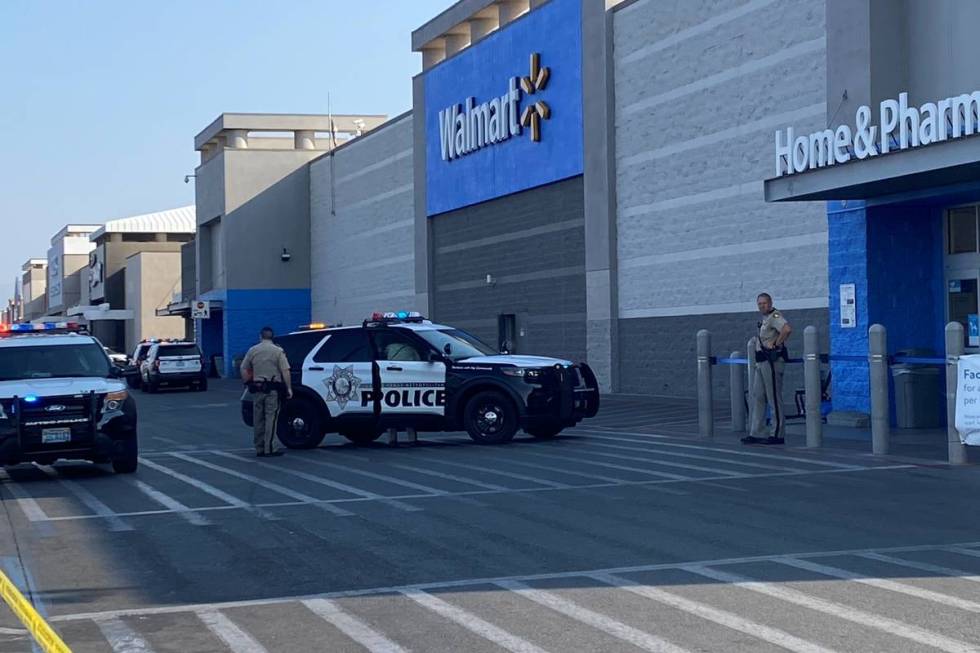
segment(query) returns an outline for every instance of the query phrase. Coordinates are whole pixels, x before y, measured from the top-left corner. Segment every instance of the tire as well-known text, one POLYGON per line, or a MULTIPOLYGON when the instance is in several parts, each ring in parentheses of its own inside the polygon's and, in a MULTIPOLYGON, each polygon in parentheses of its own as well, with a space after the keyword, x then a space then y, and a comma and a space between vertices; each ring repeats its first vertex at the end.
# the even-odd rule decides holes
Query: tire
POLYGON ((517 411, 512 401, 500 391, 489 390, 478 393, 467 402, 464 411, 463 423, 472 440, 480 444, 501 444, 510 441, 516 433, 519 427, 517 411))
POLYGON ((325 436, 322 417, 319 407, 310 400, 301 397, 290 400, 286 400, 281 404, 277 434, 279 441, 286 447, 292 449, 310 449, 319 446, 325 436))
POLYGON ((533 437, 533 438, 541 440, 547 440, 557 438, 563 429, 561 425, 545 424, 536 427, 525 429, 525 432, 533 437))
POLYGON ((367 445, 377 440, 384 432, 380 430, 365 430, 347 431, 341 431, 340 434, 351 442, 358 445, 367 445))
POLYGON ((138 464, 138 441, 135 432, 132 437, 125 442, 123 454, 113 459, 112 462, 113 471, 118 474, 128 474, 133 473, 137 470, 138 464))

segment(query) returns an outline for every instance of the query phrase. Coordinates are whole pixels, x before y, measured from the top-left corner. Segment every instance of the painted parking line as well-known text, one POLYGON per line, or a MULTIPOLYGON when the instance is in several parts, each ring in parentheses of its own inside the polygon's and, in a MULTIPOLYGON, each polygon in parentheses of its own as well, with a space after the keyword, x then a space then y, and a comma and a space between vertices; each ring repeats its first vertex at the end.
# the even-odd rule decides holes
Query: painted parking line
POLYGON ((338 629, 351 639, 365 648, 371 653, 408 653, 408 651, 358 618, 341 609, 336 602, 325 599, 313 599, 301 602, 305 607, 338 629))
MULTIPOLYGON (((689 481, 694 480, 693 477, 660 471, 655 471, 650 469, 592 460, 582 460, 574 459, 577 464, 588 466, 594 466, 638 473, 643 475, 652 476, 670 481, 689 481)), ((572 459, 565 457, 539 453, 523 452, 523 455, 528 456, 566 462, 572 459)), ((631 482, 624 482, 625 485, 631 482)))
POLYGON ((154 488, 142 480, 135 479, 130 482, 138 489, 151 499, 169 509, 193 525, 198 526, 209 526, 211 522, 184 504, 154 488))
MULTIPOLYGON (((589 451, 588 455, 635 462, 647 462, 652 465, 703 472, 715 475, 726 475, 733 478, 745 477, 745 472, 734 470, 728 470, 715 467, 710 467, 673 462, 662 460, 652 460, 644 459, 641 461, 635 456, 620 454, 615 454, 596 451, 589 451)), ((718 460, 717 462, 722 463, 726 461, 718 460)), ((695 481, 699 477, 692 477, 695 481)))
MULTIPOLYGON (((369 478, 419 491, 434 496, 440 496, 448 493, 444 490, 424 485, 403 479, 399 479, 394 477, 347 466, 340 465, 319 460, 312 460, 306 457, 297 459, 306 462, 319 466, 369 478)), ((353 462, 360 462, 359 458, 339 452, 330 452, 330 456, 338 456, 353 462)))
POLYGON ((311 496, 273 482, 245 473, 199 459, 183 453, 172 452, 170 455, 181 460, 237 478, 248 481, 256 485, 301 502, 315 505, 324 510, 339 516, 353 516, 353 513, 311 496))
POLYGON ((409 465, 397 464, 389 463, 388 466, 394 468, 413 472, 459 483, 466 484, 491 490, 506 492, 510 488, 468 478, 437 471, 409 465))
POLYGON ((537 589, 518 581, 499 581, 496 585, 529 600, 565 615, 583 624, 601 631, 643 650, 653 653, 689 653, 686 649, 646 632, 628 625, 620 621, 591 610, 551 592, 537 589))
POLYGON ((462 463, 447 461, 441 458, 436 458, 414 454, 413 458, 420 458, 427 462, 438 465, 443 465, 477 471, 483 473, 521 480, 556 489, 569 489, 573 487, 567 484, 540 478, 494 469, 462 463))
POLYGON ((422 590, 412 589, 400 592, 405 596, 422 606, 459 625, 473 633, 513 653, 547 653, 546 651, 527 641, 486 621, 475 615, 422 590))
MULTIPOLYGON (((744 460, 737 460, 715 456, 674 451, 664 447, 655 448, 588 442, 587 446, 620 451, 630 451, 652 455, 663 456, 670 456, 678 458, 715 461, 721 463, 761 469, 788 471, 807 471, 802 468, 768 463, 761 463, 744 460)), ((720 450, 718 454, 724 454, 720 450)))
POLYGON ((700 618, 764 641, 782 648, 799 653, 833 653, 833 650, 797 637, 779 629, 746 619, 735 614, 656 588, 644 585, 614 574, 594 574, 589 577, 598 581, 696 616, 700 618))
POLYGON ((134 527, 122 520, 121 516, 99 499, 86 488, 81 485, 76 481, 60 478, 57 471, 50 467, 44 466, 38 466, 42 471, 56 480, 96 515, 105 520, 110 531, 119 532, 132 531, 134 527))
POLYGON ((274 515, 260 508, 227 493, 205 482, 172 469, 159 463, 141 457, 139 463, 189 485, 224 502, 231 507, 239 508, 251 511, 264 518, 272 520, 277 519, 274 515))
POLYGON ((422 509, 400 501, 389 499, 382 495, 328 479, 317 476, 283 466, 263 462, 259 462, 234 454, 218 451, 210 451, 215 455, 252 464, 313 483, 339 490, 350 495, 375 500, 405 511, 418 511, 422 509))
POLYGON ((932 574, 952 577, 969 582, 980 582, 980 576, 964 570, 904 559, 878 553, 862 553, 859 557, 888 564, 926 572, 932 574))
POLYGON ((789 588, 754 580, 745 576, 704 566, 693 565, 684 567, 686 571, 793 604, 894 635, 951 653, 976 653, 977 649, 975 645, 893 619, 860 610, 855 607, 834 602, 820 598, 789 588))

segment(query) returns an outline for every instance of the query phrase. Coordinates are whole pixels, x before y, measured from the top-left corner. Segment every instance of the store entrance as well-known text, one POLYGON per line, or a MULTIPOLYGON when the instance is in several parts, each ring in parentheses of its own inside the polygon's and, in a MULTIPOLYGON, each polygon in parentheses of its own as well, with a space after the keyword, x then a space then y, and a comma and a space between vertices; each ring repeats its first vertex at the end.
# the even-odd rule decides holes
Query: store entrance
POLYGON ((956 321, 962 324, 964 328, 965 347, 972 352, 980 351, 980 205, 969 205, 949 209, 946 213, 946 248, 944 265, 946 289, 946 316, 948 322, 956 321))
POLYGON ((498 351, 512 353, 510 354, 518 353, 516 314, 500 314, 498 317, 498 351))

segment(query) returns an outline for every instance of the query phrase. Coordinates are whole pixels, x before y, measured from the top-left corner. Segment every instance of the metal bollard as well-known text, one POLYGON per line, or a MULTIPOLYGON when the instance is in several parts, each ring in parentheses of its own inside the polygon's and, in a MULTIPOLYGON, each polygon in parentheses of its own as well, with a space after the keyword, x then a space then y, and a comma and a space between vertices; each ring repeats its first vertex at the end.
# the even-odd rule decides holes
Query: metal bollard
POLYGON ((869 354, 871 409, 872 449, 874 455, 886 455, 889 451, 890 429, 887 342, 885 327, 879 324, 873 324, 869 330, 869 354))
POLYGON ((950 322, 945 328, 946 368, 946 385, 948 460, 950 464, 965 464, 967 460, 966 446, 961 442, 955 423, 956 396, 958 383, 958 359, 964 352, 964 328, 959 322, 950 322))
POLYGON ((807 326, 804 331, 804 358, 806 433, 806 447, 822 447, 821 383, 818 329, 813 326, 807 326))
MULTIPOLYGON (((744 432, 746 428, 746 415, 744 397, 744 385, 745 379, 744 372, 741 366, 733 364, 729 366, 730 372, 730 377, 732 428, 733 432, 744 432)), ((730 354, 732 359, 739 358, 739 351, 734 351, 730 354)))
POLYGON ((713 438, 714 432, 714 420, 712 390, 711 349, 711 340, 710 333, 706 330, 700 330, 697 334, 697 369, 699 437, 704 438, 713 438))
POLYGON ((746 357, 747 361, 746 366, 747 386, 747 404, 748 430, 750 434, 756 419, 754 415, 755 405, 754 393, 755 387, 755 357, 757 345, 757 338, 753 337, 748 341, 746 349, 746 357))

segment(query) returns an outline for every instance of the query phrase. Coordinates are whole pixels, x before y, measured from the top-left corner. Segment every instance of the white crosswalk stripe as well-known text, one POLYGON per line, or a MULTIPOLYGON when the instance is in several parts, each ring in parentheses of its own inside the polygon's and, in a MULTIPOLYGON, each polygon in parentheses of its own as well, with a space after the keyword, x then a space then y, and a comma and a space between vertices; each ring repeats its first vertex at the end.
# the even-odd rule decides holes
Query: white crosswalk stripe
POLYGON ((365 648, 371 653, 407 653, 407 650, 377 631, 364 622, 341 609, 335 601, 324 599, 312 599, 302 602, 307 608, 334 626, 353 640, 365 648))
POLYGON ((857 555, 865 559, 877 561, 944 576, 954 577, 960 580, 971 582, 980 582, 980 575, 976 575, 964 570, 904 559, 878 553, 862 553, 857 555))
POLYGON ((273 482, 248 474, 244 473, 184 454, 174 452, 169 455, 180 459, 239 479, 248 481, 254 484, 304 503, 314 504, 327 511, 339 516, 353 516, 351 512, 337 507, 311 496, 273 482))
MULTIPOLYGON (((574 461, 586 465, 639 473, 644 475, 651 476, 668 480, 681 481, 692 480, 693 477, 660 471, 655 471, 648 468, 643 468, 599 461, 589 459, 589 460, 574 461)), ((527 452, 522 455, 534 457, 567 462, 569 458, 564 458, 560 456, 546 454, 527 452)))
POLYGON ((205 526, 210 525, 210 521, 184 504, 158 490, 141 480, 135 479, 131 483, 147 496, 158 503, 173 511, 182 518, 194 525, 201 526, 205 526))
POLYGON ((275 519, 275 516, 261 508, 256 507, 216 487, 151 460, 140 458, 140 464, 172 477, 218 499, 231 506, 251 511, 266 519, 275 519))
POLYGON ((714 461, 715 462, 759 469, 799 472, 807 471, 799 467, 753 462, 745 460, 735 460, 723 457, 679 452, 670 450, 664 447, 641 447, 600 443, 588 443, 588 446, 604 449, 610 449, 620 451, 630 451, 647 454, 653 456, 669 456, 677 458, 714 461))
POLYGON ((229 647, 234 653, 268 653, 267 649, 225 615, 216 611, 201 611, 197 613, 199 619, 207 626, 209 630, 229 647))
POLYGON ((514 473, 496 469, 456 462, 447 461, 441 458, 417 456, 416 457, 436 465, 442 465, 481 472, 483 473, 521 480, 552 488, 561 489, 567 489, 571 487, 570 485, 547 479, 514 473))
POLYGON ((508 491, 506 487, 477 480, 419 467, 415 466, 399 464, 389 464, 389 466, 398 469, 402 469, 416 473, 440 478, 489 490, 500 491, 508 491))
POLYGON ((739 616, 677 595, 666 591, 640 584, 612 574, 596 574, 589 576, 597 580, 694 615, 706 620, 743 633, 797 653, 832 653, 833 650, 799 638, 779 629, 764 625, 739 616))
POLYGON ((96 624, 112 648, 114 653, 153 653, 153 650, 145 640, 119 618, 95 619, 96 624))
POLYGON ((755 592, 776 598, 780 600, 885 632, 951 653, 977 653, 977 646, 925 629, 883 616, 865 612, 854 607, 830 601, 789 588, 758 581, 737 574, 701 566, 685 566, 686 571, 755 592))
POLYGON ((968 611, 980 613, 980 603, 970 601, 941 593, 886 579, 870 578, 854 572, 809 561, 792 558, 777 558, 776 562, 786 565, 843 580, 851 581, 901 594, 968 611))
POLYGON ((533 588, 518 581, 499 581, 497 585, 527 599, 570 617, 577 621, 602 631, 616 638, 629 643, 643 650, 655 653, 688 653, 687 650, 651 634, 638 629, 612 618, 593 611, 554 593, 533 588))
POLYGON ((422 590, 403 590, 402 594, 424 607, 457 624, 475 634, 496 644, 501 647, 514 653, 547 653, 545 650, 484 620, 473 614, 422 590))
MULTIPOLYGON (((107 505, 99 499, 87 489, 75 481, 59 478, 58 480, 61 485, 65 487, 97 515, 104 519, 108 525, 110 531, 129 531, 134 530, 132 526, 123 520, 107 505)), ((46 468, 45 473, 53 473, 56 477, 57 473, 53 471, 49 472, 46 468)))

